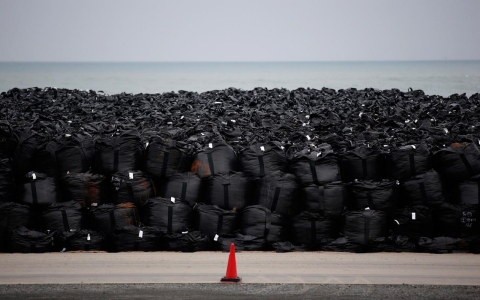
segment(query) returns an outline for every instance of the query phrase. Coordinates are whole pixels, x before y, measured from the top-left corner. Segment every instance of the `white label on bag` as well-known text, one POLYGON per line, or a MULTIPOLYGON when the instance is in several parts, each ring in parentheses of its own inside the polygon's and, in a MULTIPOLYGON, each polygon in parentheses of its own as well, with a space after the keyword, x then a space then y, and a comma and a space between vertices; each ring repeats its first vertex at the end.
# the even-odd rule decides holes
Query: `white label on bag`
POLYGON ((309 135, 306 135, 306 137, 308 140, 312 140, 311 139, 309 135))
POLYGON ((143 232, 141 229, 139 232, 139 238, 143 238, 143 232))
POLYGON ((35 180, 36 180, 36 175, 34 172, 32 175, 32 179, 35 180))
POLYGON ((399 221, 395 220, 394 221, 399 225, 400 225, 399 221))
POLYGON ((265 150, 264 146, 260 146, 260 150, 262 151, 266 151, 265 150))
POLYGON ((129 179, 133 179, 133 173, 129 172, 129 179))
POLYGON ((174 203, 175 203, 175 197, 171 197, 171 202, 174 203))
POLYGON ((90 235, 89 233, 87 236, 87 241, 90 241, 91 240, 90 235))
POLYGON ((416 213, 414 212, 412 212, 412 220, 415 220, 416 218, 416 213))
POLYGON ((208 146, 210 147, 208 148, 213 148, 213 144, 211 143, 210 142, 208 146))
POLYGON ((217 233, 214 238, 214 241, 217 241, 219 237, 219 236, 217 233))

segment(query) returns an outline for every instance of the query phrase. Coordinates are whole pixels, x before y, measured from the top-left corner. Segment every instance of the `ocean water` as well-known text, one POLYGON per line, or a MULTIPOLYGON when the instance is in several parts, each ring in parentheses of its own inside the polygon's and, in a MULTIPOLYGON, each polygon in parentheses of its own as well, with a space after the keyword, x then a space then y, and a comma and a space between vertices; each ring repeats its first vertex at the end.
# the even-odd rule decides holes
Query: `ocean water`
POLYGON ((416 61, 414 62, 257 62, 248 63, 242 62, 216 62, 109 63, 0 63, 0 92, 16 87, 22 88, 31 87, 51 87, 103 91, 108 94, 125 92, 130 93, 159 93, 182 90, 201 92, 232 87, 244 89, 252 89, 256 87, 296 89, 300 87, 321 89, 323 87, 337 89, 355 88, 359 89, 368 88, 387 89, 396 88, 406 92, 409 88, 422 89, 426 94, 447 96, 457 93, 465 93, 469 96, 480 91, 480 61, 416 61))

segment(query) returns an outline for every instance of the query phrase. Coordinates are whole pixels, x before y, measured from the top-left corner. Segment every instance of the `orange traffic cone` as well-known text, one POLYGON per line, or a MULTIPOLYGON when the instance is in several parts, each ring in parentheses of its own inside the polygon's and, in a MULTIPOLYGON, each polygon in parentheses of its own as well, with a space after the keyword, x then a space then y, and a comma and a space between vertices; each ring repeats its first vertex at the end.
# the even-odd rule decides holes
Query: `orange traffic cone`
POLYGON ((234 243, 231 243, 230 250, 229 258, 226 272, 226 276, 221 279, 221 282, 237 282, 235 283, 241 282, 241 278, 237 276, 236 262, 235 253, 235 248, 234 243))

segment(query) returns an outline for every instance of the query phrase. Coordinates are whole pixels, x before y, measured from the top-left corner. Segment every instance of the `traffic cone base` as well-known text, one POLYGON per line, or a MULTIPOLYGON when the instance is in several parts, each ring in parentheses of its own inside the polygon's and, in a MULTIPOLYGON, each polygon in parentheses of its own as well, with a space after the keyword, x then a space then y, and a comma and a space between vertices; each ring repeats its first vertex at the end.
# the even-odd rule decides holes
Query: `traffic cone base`
POLYGON ((241 278, 237 276, 236 262, 235 253, 235 248, 233 243, 231 243, 230 250, 229 258, 227 267, 226 276, 221 279, 221 282, 229 282, 236 283, 241 282, 241 278))
POLYGON ((221 280, 221 282, 232 282, 236 283, 241 282, 241 278, 239 277, 235 278, 231 278, 223 277, 221 280))

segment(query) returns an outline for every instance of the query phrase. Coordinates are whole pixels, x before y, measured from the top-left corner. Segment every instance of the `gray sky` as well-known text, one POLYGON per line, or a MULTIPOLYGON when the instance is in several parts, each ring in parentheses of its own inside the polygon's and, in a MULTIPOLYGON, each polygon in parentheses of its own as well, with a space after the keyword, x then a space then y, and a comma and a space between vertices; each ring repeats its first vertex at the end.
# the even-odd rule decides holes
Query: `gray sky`
POLYGON ((106 1, 10 0, 0 0, 0 61, 308 61, 407 60, 480 59, 480 0, 354 0, 310 1, 252 0, 232 1, 178 0, 134 1, 110 0, 106 1))

